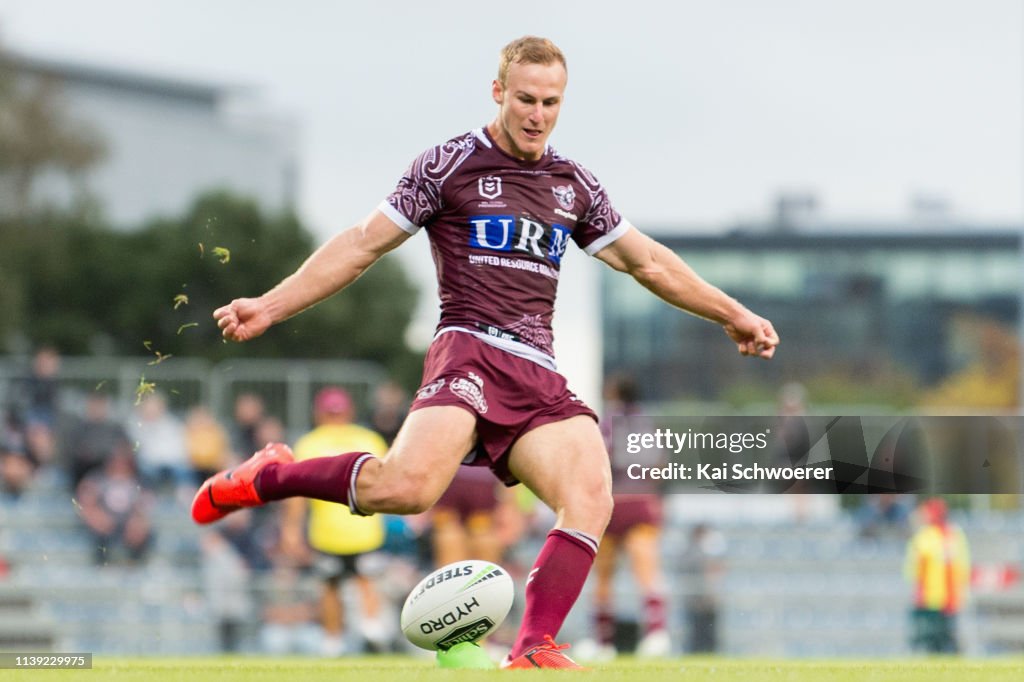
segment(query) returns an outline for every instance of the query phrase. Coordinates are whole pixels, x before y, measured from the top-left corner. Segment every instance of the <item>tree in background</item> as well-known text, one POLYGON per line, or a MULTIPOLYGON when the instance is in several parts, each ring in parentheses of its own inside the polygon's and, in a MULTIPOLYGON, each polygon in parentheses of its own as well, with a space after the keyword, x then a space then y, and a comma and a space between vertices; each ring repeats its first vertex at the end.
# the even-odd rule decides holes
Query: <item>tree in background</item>
POLYGON ((374 360, 413 384, 419 378, 408 373, 418 362, 403 340, 416 303, 416 290, 396 259, 386 258, 373 267, 341 297, 332 298, 302 316, 272 329, 257 343, 243 347, 223 343, 211 311, 235 297, 269 289, 295 269, 315 248, 313 237, 292 214, 264 214, 254 201, 223 192, 214 192, 200 197, 182 218, 155 220, 134 233, 114 231, 79 217, 50 216, 0 221, 0 264, 10 320, 15 320, 15 327, 31 344, 51 343, 70 354, 103 353, 137 355, 157 350, 161 353, 218 360, 230 357, 343 358, 374 360))
POLYGON ((22 69, 0 48, 0 352, 23 351, 32 345, 53 344, 65 353, 138 355, 153 352, 218 360, 233 356, 295 358, 346 358, 374 360, 411 386, 418 382, 419 360, 405 345, 404 335, 416 303, 416 289, 394 258, 383 259, 340 297, 327 301, 309 313, 271 330, 257 343, 244 347, 223 343, 211 316, 213 309, 237 297, 269 289, 295 269, 314 250, 314 239, 292 213, 263 213, 254 201, 224 192, 212 192, 197 199, 183 216, 154 220, 136 230, 115 231, 103 223, 85 191, 84 174, 105 156, 105 146, 96 130, 70 115, 55 78, 22 69), (33 184, 49 172, 65 173, 75 189, 76 201, 68 208, 33 203, 33 184))
MULTIPOLYGON (((53 235, 47 230, 37 231, 35 225, 24 225, 17 229, 19 221, 28 220, 32 212, 32 186, 37 177, 50 169, 66 173, 75 187, 80 200, 86 198, 83 172, 103 158, 104 144, 92 127, 68 118, 60 98, 59 84, 52 79, 27 79, 17 74, 8 55, 0 44, 0 214, 6 222, 0 227, 5 237, 0 247, 0 340, 18 336, 31 309, 23 304, 30 292, 24 288, 28 283, 16 274, 38 264, 33 257, 40 246, 47 244, 53 235)), ((39 279, 51 278, 55 273, 49 267, 39 273, 39 279)), ((55 260, 49 257, 47 265, 55 260)))
POLYGON ((223 344, 210 315, 213 309, 239 296, 265 291, 293 272, 315 247, 313 239, 293 215, 268 216, 260 211, 254 202, 224 193, 214 193, 201 197, 182 220, 156 222, 129 238, 130 248, 147 270, 145 292, 128 298, 121 317, 137 319, 150 336, 187 355, 201 355, 215 359, 234 356, 260 357, 361 358, 389 365, 406 350, 403 336, 416 303, 416 290, 396 260, 388 259, 370 270, 344 296, 328 300, 310 312, 266 333, 259 343, 242 348, 234 344, 223 344), (171 311, 175 295, 187 295, 189 303, 171 311), (200 326, 179 331, 181 325, 195 321, 200 326))

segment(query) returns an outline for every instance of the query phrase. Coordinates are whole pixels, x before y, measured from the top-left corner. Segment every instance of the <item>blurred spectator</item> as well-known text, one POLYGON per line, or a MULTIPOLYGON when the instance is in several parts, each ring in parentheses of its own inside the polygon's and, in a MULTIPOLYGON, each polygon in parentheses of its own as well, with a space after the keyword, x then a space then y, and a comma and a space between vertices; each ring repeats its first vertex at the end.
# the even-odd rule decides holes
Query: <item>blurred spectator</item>
POLYGON ((382 518, 385 525, 385 541, 380 550, 393 558, 400 558, 415 567, 415 570, 428 569, 433 565, 429 562, 423 564, 419 545, 420 541, 419 536, 424 528, 414 523, 419 515, 409 515, 411 516, 382 514, 382 518))
POLYGON ((188 412, 185 425, 185 445, 188 462, 194 472, 197 484, 228 466, 231 458, 230 444, 227 431, 205 406, 195 406, 188 412))
POLYGON ((94 470, 101 467, 115 452, 123 449, 130 448, 127 434, 121 425, 111 417, 110 396, 95 390, 87 395, 85 410, 85 417, 71 429, 66 441, 68 463, 72 489, 76 489, 84 477, 94 470))
POLYGON ((245 509, 228 516, 219 524, 203 534, 201 541, 202 563, 202 573, 207 605, 217 624, 220 652, 236 652, 240 650, 244 633, 243 626, 253 618, 254 602, 251 590, 253 572, 269 569, 270 563, 253 527, 253 517, 251 510, 245 509))
MULTIPOLYGON (((322 581, 321 602, 321 617, 324 633, 322 655, 337 656, 344 654, 344 610, 339 589, 345 579, 353 579, 359 591, 361 611, 357 624, 366 641, 377 650, 386 648, 392 635, 389 621, 384 618, 380 596, 373 581, 363 573, 361 561, 366 553, 379 549, 383 545, 385 537, 383 521, 379 516, 356 516, 344 505, 313 499, 291 498, 285 501, 285 513, 282 529, 282 547, 291 556, 301 560, 308 552, 302 537, 303 525, 307 527, 306 537, 315 554, 313 561, 314 570, 322 581)), ((383 456, 388 449, 384 440, 371 430, 353 423, 355 406, 349 395, 338 387, 327 387, 318 392, 314 400, 314 429, 297 441, 294 451, 297 461, 357 451, 383 456)))
POLYGON ((637 654, 643 657, 666 657, 671 651, 671 642, 667 627, 667 610, 664 581, 660 557, 660 543, 663 514, 658 481, 635 480, 626 475, 630 464, 640 463, 646 466, 658 466, 664 464, 664 456, 656 450, 646 450, 636 454, 627 454, 614 430, 617 425, 620 430, 653 432, 653 424, 641 414, 638 402, 638 389, 634 379, 625 375, 613 375, 604 383, 605 415, 601 425, 611 462, 614 505, 611 517, 594 562, 595 579, 593 629, 596 639, 596 645, 586 641, 585 651, 592 660, 605 660, 616 656, 616 622, 614 606, 613 582, 620 555, 628 556, 633 577, 641 595, 643 634, 637 646, 637 654), (622 418, 629 419, 628 429, 622 429, 622 418))
POLYGON ((180 489, 192 487, 194 477, 191 470, 185 444, 185 429, 181 421, 169 412, 165 396, 157 391, 144 397, 136 408, 135 419, 129 426, 129 431, 136 444, 136 461, 143 481, 152 488, 159 489, 171 484, 180 489))
POLYGON ((966 537, 960 528, 949 521, 947 507, 943 499, 933 498, 921 502, 916 513, 920 526, 910 540, 907 549, 904 572, 913 589, 913 598, 911 644, 913 649, 933 653, 955 654, 960 652, 956 634, 956 616, 965 605, 970 575, 970 557, 966 537))
POLYGON ((283 564, 276 567, 269 576, 263 607, 263 623, 260 634, 263 653, 279 656, 296 654, 310 656, 318 655, 322 651, 323 632, 316 622, 319 608, 316 596, 305 589, 305 585, 300 579, 300 573, 292 566, 283 564))
POLYGON ((55 348, 48 346, 42 346, 34 353, 30 375, 24 379, 15 391, 20 399, 19 419, 26 421, 31 420, 41 421, 52 427, 56 424, 58 413, 59 386, 57 378, 61 363, 59 354, 55 348))
POLYGON ((687 653, 712 653, 718 650, 718 614, 722 589, 721 583, 725 572, 724 557, 726 546, 724 536, 704 524, 698 524, 692 530, 681 561, 680 571, 685 581, 685 606, 689 633, 687 653))
POLYGON ((229 523, 221 523, 216 526, 220 534, 253 572, 262 573, 272 570, 275 555, 279 550, 279 528, 276 518, 270 522, 261 523, 255 509, 245 509, 240 520, 229 523))
MULTIPOLYGON (((265 415, 258 423, 253 435, 257 442, 262 444, 260 448, 264 447, 267 443, 287 441, 286 431, 283 422, 277 417, 270 415, 265 415)), ((267 526, 272 522, 276 526, 279 520, 279 515, 276 510, 272 510, 264 507, 254 509, 258 525, 267 526)), ((234 453, 236 457, 240 457, 239 453, 234 453)))
MULTIPOLYGON (((773 430, 775 436, 770 440, 771 446, 760 459, 766 466, 788 466, 806 463, 812 445, 805 417, 809 414, 807 389, 800 382, 792 381, 784 384, 777 393, 776 409, 779 420, 773 430)), ((759 487, 761 492, 787 492, 786 499, 790 503, 795 519, 802 522, 814 517, 813 498, 807 494, 817 492, 809 481, 796 481, 777 481, 759 487)))
POLYGON ((263 448, 267 443, 276 442, 285 442, 287 439, 285 427, 281 420, 274 416, 267 415, 261 419, 254 432, 254 438, 259 444, 258 449, 263 448))
POLYGON ((80 508, 80 515, 86 527, 93 536, 96 543, 95 564, 100 565, 119 560, 122 553, 129 562, 140 562, 145 558, 154 540, 150 518, 152 499, 151 493, 143 487, 136 473, 132 454, 125 446, 115 451, 107 460, 101 469, 86 476, 78 486, 76 495, 80 508))
POLYGON ((234 419, 231 435, 231 446, 234 453, 245 460, 267 443, 259 441, 257 432, 260 424, 265 416, 265 407, 263 399, 255 393, 246 392, 239 394, 236 398, 234 406, 234 419))
POLYGON ((11 407, 4 412, 3 416, 3 420, 0 424, 0 442, 9 446, 16 447, 20 449, 24 448, 25 435, 23 425, 15 409, 11 407))
POLYGON ((24 450, 17 445, 0 442, 0 499, 17 501, 32 486, 34 475, 34 467, 30 458, 24 450))
POLYGON ((854 515, 859 528, 859 534, 861 538, 878 538, 888 536, 901 536, 905 539, 911 515, 912 505, 910 496, 906 495, 887 493, 866 495, 861 506, 857 509, 854 515))
POLYGON ((777 400, 777 412, 779 416, 803 416, 807 415, 807 392, 805 387, 799 382, 788 382, 781 387, 778 393, 777 400))
POLYGON ((389 445, 393 442, 407 414, 409 403, 407 394, 398 384, 392 381, 385 381, 377 386, 373 395, 373 404, 371 420, 371 425, 385 440, 389 445))
POLYGON ((58 445, 56 435, 51 425, 43 421, 30 420, 25 424, 24 437, 25 450, 35 465, 42 469, 50 469, 56 466, 58 455, 58 445))

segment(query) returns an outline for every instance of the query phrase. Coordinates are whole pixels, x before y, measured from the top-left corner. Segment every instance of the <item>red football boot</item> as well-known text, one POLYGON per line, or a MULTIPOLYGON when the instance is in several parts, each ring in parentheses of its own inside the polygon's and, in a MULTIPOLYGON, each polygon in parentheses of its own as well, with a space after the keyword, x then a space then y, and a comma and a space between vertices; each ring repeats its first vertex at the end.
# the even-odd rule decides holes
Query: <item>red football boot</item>
POLYGON ((515 659, 510 660, 506 658, 501 667, 505 669, 531 669, 535 668, 554 669, 567 669, 586 670, 561 651, 569 648, 569 644, 557 644, 550 635, 545 635, 545 641, 529 649, 515 659))
POLYGON ((271 463, 291 463, 295 459, 289 446, 281 443, 269 443, 240 465, 216 474, 205 481, 194 497, 191 510, 193 520, 198 524, 208 524, 216 521, 239 508, 260 506, 265 502, 259 498, 253 483, 258 473, 271 463))

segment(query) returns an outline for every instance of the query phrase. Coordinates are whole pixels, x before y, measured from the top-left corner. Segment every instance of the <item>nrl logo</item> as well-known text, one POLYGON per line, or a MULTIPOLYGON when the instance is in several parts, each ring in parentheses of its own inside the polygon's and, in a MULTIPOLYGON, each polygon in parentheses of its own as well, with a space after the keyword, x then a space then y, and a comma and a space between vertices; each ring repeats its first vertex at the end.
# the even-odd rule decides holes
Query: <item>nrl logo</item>
POLYGON ((568 211, 573 208, 575 199, 575 192, 571 184, 564 186, 556 186, 552 187, 552 191, 556 199, 562 208, 568 211))
POLYGON ((479 178, 478 183, 478 191, 480 196, 486 199, 493 199, 501 195, 502 191, 501 186, 501 177, 488 176, 479 178))

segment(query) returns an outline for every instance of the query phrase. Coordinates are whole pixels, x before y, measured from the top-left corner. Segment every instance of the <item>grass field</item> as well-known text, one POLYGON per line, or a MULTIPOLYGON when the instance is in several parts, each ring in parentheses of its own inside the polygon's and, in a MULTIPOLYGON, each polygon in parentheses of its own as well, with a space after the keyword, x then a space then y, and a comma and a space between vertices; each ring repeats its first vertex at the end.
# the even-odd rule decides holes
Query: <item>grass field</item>
POLYGON ((1 680, 82 679, 151 682, 177 681, 198 682, 255 682, 275 680, 302 682, 336 682, 340 680, 358 680, 362 682, 414 682, 438 680, 479 680, 500 679, 509 675, 534 680, 566 679, 566 675, 582 674, 588 682, 611 680, 618 682, 685 682, 689 680, 708 680, 714 682, 867 682, 894 680, 913 682, 952 682, 962 680, 982 680, 986 682, 1024 681, 1024 658, 984 660, 973 659, 827 660, 814 661, 742 660, 707 658, 680 658, 657 662, 642 662, 625 659, 597 666, 587 673, 572 673, 560 671, 505 671, 439 670, 428 660, 399 657, 364 657, 328 661, 300 658, 230 657, 163 659, 95 657, 93 669, 85 671, 0 670, 1 680))

